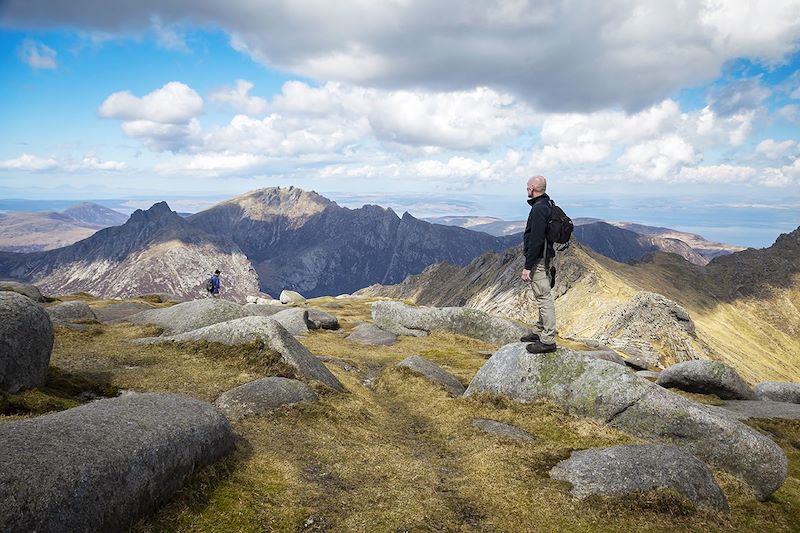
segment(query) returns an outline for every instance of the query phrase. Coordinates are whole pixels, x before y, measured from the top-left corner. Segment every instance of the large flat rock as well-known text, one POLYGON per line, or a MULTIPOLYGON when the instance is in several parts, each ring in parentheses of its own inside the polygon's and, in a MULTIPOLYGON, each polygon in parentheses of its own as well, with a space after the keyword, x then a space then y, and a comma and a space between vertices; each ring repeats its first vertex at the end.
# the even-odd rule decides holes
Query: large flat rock
POLYGON ((660 373, 656 381, 658 385, 670 388, 676 388, 689 392, 705 394, 714 394, 725 400, 753 400, 757 399, 753 391, 734 369, 719 361, 703 360, 693 360, 680 362, 667 368, 660 373))
POLYGON ((67 531, 125 531, 138 518, 153 511, 167 502, 192 472, 223 457, 234 448, 233 435, 226 417, 210 404, 174 394, 148 393, 97 401, 72 409, 32 419, 0 424, 0 531, 62 532, 67 531))
POLYGON ((67 322, 74 322, 97 321, 97 316, 89 305, 81 301, 70 301, 54 305, 45 309, 53 320, 67 322))
POLYGON ((673 393, 628 371, 620 365, 587 357, 565 349, 549 354, 533 355, 526 353, 524 343, 513 343, 502 347, 483 365, 464 394, 491 393, 523 402, 545 399, 555 402, 571 413, 596 419, 635 436, 677 445, 707 462, 731 473, 750 485, 759 499, 764 500, 785 482, 788 469, 787 457, 772 440, 731 417, 722 416, 704 406, 673 393))
POLYGON ((225 392, 216 399, 215 404, 230 420, 237 420, 249 416, 265 414, 278 408, 302 402, 315 402, 318 398, 316 393, 304 383, 296 380, 279 377, 268 377, 252 381, 225 392))
POLYGON ((348 336, 347 339, 353 342, 366 345, 391 345, 396 342, 397 337, 394 333, 388 332, 380 328, 376 325, 372 323, 364 323, 355 327, 348 336))
POLYGON ((379 301, 372 304, 372 319, 380 328, 398 335, 424 336, 435 330, 448 331, 492 343, 502 344, 516 341, 528 332, 527 328, 515 322, 475 309, 459 307, 414 307, 395 301, 379 301))
POLYGON ((670 445, 621 445, 607 448, 591 449, 573 452, 570 458, 557 464, 549 473, 552 478, 566 481, 572 484, 571 494, 580 499, 593 495, 620 496, 657 489, 671 489, 681 494, 697 505, 720 511, 728 511, 728 502, 706 464, 680 448, 670 445))
POLYGON ((53 325, 48 315, 40 305, 31 299, 16 292, 0 291, 0 391, 13 393, 25 388, 43 386, 46 382, 49 363, 54 343, 53 325))
POLYGON ((257 341, 263 342, 265 347, 278 353, 286 364, 294 368, 298 376, 306 379, 319 381, 336 390, 343 391, 344 387, 323 363, 289 333, 281 324, 270 317, 256 316, 245 317, 215 324, 177 335, 140 339, 135 342, 142 344, 204 340, 229 345, 245 344, 257 341))
POLYGON ((250 314, 240 305, 226 300, 213 298, 208 298, 181 303, 167 308, 147 310, 131 316, 125 320, 135 324, 153 324, 163 328, 165 334, 180 334, 210 325, 248 316, 250 314))

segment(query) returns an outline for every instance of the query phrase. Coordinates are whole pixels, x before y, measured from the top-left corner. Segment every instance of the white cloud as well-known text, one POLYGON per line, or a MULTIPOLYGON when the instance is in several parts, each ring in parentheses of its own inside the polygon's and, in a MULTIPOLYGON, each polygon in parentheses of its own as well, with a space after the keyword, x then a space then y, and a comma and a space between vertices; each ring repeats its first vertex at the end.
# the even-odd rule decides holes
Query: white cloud
POLYGON ((800 117, 800 106, 794 104, 790 104, 782 107, 778 110, 777 115, 783 119, 789 122, 797 122, 800 117))
POLYGON ((795 99, 800 99, 800 86, 799 86, 790 93, 790 98, 795 99))
POLYGON ((756 153, 762 154, 769 159, 779 159, 783 157, 791 150, 797 147, 797 142, 793 140, 777 141, 770 139, 765 139, 758 144, 755 149, 756 153))
POLYGON ((161 47, 168 50, 175 50, 183 52, 189 52, 190 50, 183 36, 178 33, 174 28, 164 23, 158 15, 151 18, 151 27, 156 36, 156 40, 161 47))
POLYGON ((242 172, 259 167, 267 162, 267 157, 252 154, 223 152, 216 153, 202 153, 191 155, 177 156, 156 166, 156 170, 162 174, 186 173, 213 176, 235 172, 242 172))
POLYGON ((673 134, 634 145, 628 148, 617 161, 634 176, 648 180, 662 180, 672 175, 677 168, 684 164, 692 164, 698 159, 692 146, 679 136, 673 134))
POLYGON ((201 130, 196 116, 203 112, 203 100, 197 92, 181 82, 172 81, 140 98, 127 91, 116 92, 107 97, 98 110, 100 117, 122 120, 122 128, 126 135, 140 139, 152 150, 180 150, 201 130))
POLYGON ((11 159, 0 161, 0 169, 5 170, 14 170, 35 171, 52 169, 57 167, 59 163, 56 159, 51 157, 47 158, 42 158, 28 153, 24 153, 15 159, 11 159))
POLYGON ((428 93, 420 91, 402 91, 384 92, 377 94, 372 103, 368 119, 375 135, 380 141, 416 146, 432 146, 454 149, 465 149, 484 148, 516 135, 521 129, 533 123, 533 112, 526 106, 516 101, 511 95, 498 93, 490 89, 483 87, 468 91, 459 91, 447 93, 428 93))
POLYGON ((454 0, 375 2, 353 1, 300 3, 282 0, 258 4, 248 0, 215 1, 151 0, 116 4, 112 10, 98 0, 72 0, 67 11, 59 0, 7 0, 3 15, 8 24, 62 27, 66 25, 84 30, 114 32, 149 29, 155 16, 165 25, 181 24, 223 28, 231 37, 232 46, 262 63, 321 81, 339 81, 362 86, 425 91, 466 91, 485 86, 502 93, 510 92, 547 111, 589 111, 612 107, 634 110, 648 107, 686 86, 697 86, 717 77, 724 64, 743 57, 775 64, 797 49, 800 35, 800 4, 795 0, 693 0, 682 2, 638 2, 631 0, 609 0, 600 7, 594 0, 522 2, 498 0, 466 4, 454 0))
POLYGON ((543 146, 533 154, 533 165, 551 169, 562 163, 597 163, 609 157, 615 145, 634 143, 675 129, 681 115, 677 103, 669 99, 638 113, 631 114, 617 111, 607 111, 580 114, 576 113, 551 115, 544 120, 540 134, 543 146))
POLYGON ((119 171, 128 167, 124 162, 112 161, 102 161, 91 155, 84 156, 80 161, 76 161, 69 159, 50 157, 45 158, 26 153, 24 153, 17 158, 0 161, 0 170, 15 171, 54 171, 73 172, 97 170, 108 171, 119 171))
POLYGON ((392 177, 406 179, 444 181, 454 188, 464 188, 477 181, 492 182, 506 182, 518 175, 521 162, 521 153, 509 149, 503 157, 494 160, 455 156, 445 159, 426 159, 401 163, 394 162, 386 163, 369 163, 352 165, 343 164, 326 166, 318 171, 318 178, 383 178, 392 177))
POLYGON ((101 117, 123 120, 144 120, 167 124, 174 124, 185 123, 200 114, 203 109, 203 99, 193 89, 180 82, 172 81, 140 98, 133 95, 128 91, 117 92, 112 94, 103 102, 98 111, 101 117))
POLYGON ((252 82, 246 80, 238 79, 233 87, 224 87, 213 91, 209 96, 209 100, 216 103, 227 104, 237 111, 251 116, 264 115, 267 111, 269 106, 267 101, 260 97, 250 95, 250 92, 254 86, 252 82))
POLYGON ((30 39, 25 39, 18 49, 18 54, 21 60, 34 69, 55 69, 57 66, 56 56, 57 52, 44 44, 30 39))
POLYGON ((725 164, 721 165, 712 165, 693 167, 683 167, 675 177, 674 181, 690 183, 720 183, 743 182, 750 182, 754 181, 758 173, 757 169, 746 166, 728 165, 725 164))

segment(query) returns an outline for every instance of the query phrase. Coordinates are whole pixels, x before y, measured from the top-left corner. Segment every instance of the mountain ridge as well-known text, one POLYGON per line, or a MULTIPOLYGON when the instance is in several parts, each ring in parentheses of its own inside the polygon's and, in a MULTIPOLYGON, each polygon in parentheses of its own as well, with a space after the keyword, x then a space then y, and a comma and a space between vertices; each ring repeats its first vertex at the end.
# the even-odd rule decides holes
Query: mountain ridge
MULTIPOLYGON (((657 358, 657 366, 664 366, 688 358, 712 358, 729 363, 752 381, 777 380, 800 381, 800 230, 793 232, 781 235, 771 247, 761 250, 748 250, 713 259, 707 266, 694 265, 675 254, 655 252, 634 264, 616 262, 573 241, 557 255, 555 263, 559 273, 554 287, 559 333, 563 338, 590 339, 608 345, 631 357, 657 358), (689 334, 678 321, 653 331, 645 315, 665 305, 670 301, 684 309, 694 324, 695 334, 689 334), (620 315, 632 311, 643 319, 634 330, 623 331, 630 319, 620 323, 620 315), (668 301, 663 304, 648 294, 663 295, 668 301)), ((439 262, 393 286, 372 286, 359 291, 360 295, 407 299, 421 305, 466 306, 533 323, 538 309, 519 278, 523 263, 521 245, 503 252, 483 254, 464 268, 439 262)), ((663 317, 670 314, 664 306, 663 317)))

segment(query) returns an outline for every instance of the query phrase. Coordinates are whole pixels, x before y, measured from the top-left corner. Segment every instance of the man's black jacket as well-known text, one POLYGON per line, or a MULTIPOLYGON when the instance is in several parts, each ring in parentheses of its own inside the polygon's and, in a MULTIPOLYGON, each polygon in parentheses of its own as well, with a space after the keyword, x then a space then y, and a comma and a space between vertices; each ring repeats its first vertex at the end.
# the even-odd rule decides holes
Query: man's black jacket
MULTIPOLYGON (((535 199, 529 199, 528 202, 531 207, 523 237, 523 248, 525 259, 525 270, 534 270, 538 260, 542 258, 543 253, 546 240, 546 229, 551 216, 550 198, 547 194, 543 194, 535 199)), ((554 257, 554 252, 551 243, 548 243, 548 258, 554 257)))

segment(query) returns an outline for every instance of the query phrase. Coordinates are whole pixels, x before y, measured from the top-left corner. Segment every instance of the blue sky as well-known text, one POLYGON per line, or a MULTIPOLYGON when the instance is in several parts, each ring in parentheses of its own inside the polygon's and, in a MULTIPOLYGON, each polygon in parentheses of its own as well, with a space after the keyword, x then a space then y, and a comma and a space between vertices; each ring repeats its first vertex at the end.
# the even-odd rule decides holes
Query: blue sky
POLYGON ((551 194, 576 215, 679 226, 748 245, 768 245, 778 233, 800 226, 800 1, 688 1, 680 4, 611 0, 598 10, 596 2, 520 1, 453 2, 412 0, 397 3, 248 1, 144 0, 135 4, 89 0, 8 0, 0 4, 0 197, 38 199, 170 199, 186 211, 260 186, 293 185, 322 192, 350 206, 363 200, 407 209, 420 216, 449 213, 524 218, 524 179, 533 174, 547 175, 551 194))

